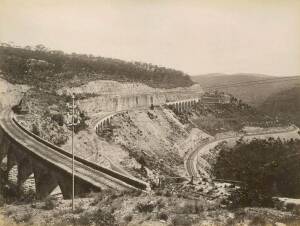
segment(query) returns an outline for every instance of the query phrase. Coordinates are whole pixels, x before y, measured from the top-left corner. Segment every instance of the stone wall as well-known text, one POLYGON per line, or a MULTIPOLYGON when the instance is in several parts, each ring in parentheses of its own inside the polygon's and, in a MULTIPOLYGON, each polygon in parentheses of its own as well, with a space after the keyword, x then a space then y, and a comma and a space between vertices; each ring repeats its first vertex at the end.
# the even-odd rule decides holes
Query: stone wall
POLYGON ((142 107, 150 107, 151 104, 156 105, 161 105, 169 102, 188 99, 192 99, 196 97, 195 93, 175 93, 172 92, 168 93, 143 94, 117 96, 109 95, 103 95, 80 100, 77 101, 77 103, 81 109, 85 111, 89 114, 97 113, 102 111, 107 112, 113 112, 132 109, 142 107))

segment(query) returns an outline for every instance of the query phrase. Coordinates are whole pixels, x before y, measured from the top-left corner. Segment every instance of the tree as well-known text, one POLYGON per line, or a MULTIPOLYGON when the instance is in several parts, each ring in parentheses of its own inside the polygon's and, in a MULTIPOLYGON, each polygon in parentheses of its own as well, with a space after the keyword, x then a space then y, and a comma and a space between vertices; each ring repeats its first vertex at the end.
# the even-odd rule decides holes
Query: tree
POLYGON ((47 50, 47 49, 44 45, 40 44, 39 44, 35 46, 35 50, 37 51, 46 52, 47 50))
MULTIPOLYGON (((260 205, 264 206, 272 204, 271 199, 273 196, 300 197, 300 182, 298 178, 300 178, 300 140, 295 140, 283 141, 279 139, 270 138, 267 140, 254 139, 249 143, 239 140, 235 146, 231 148, 229 147, 222 148, 214 166, 214 173, 217 178, 232 180, 237 180, 242 182, 242 187, 240 191, 238 191, 239 201, 245 205, 260 205)), ((232 197, 236 199, 236 194, 235 193, 232 197)))
POLYGON ((32 127, 32 133, 33 133, 38 136, 40 136, 40 132, 38 126, 35 124, 33 124, 32 127))

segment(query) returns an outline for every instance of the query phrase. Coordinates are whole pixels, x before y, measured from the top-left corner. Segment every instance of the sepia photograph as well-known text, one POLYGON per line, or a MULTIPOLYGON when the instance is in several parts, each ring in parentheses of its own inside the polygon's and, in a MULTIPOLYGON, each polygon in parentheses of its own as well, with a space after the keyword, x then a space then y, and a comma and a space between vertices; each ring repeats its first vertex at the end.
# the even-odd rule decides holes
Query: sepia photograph
POLYGON ((300 224, 300 0, 65 0, 0 0, 0 226, 296 226, 300 224))

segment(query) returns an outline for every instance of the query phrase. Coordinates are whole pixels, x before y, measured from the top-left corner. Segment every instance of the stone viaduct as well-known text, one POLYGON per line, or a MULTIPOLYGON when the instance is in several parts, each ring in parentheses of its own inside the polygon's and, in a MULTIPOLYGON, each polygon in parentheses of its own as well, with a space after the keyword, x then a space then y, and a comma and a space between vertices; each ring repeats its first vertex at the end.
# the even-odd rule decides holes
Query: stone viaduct
MULTIPOLYGON (((72 186, 71 182, 72 176, 72 158, 71 154, 33 134, 20 125, 14 117, 13 113, 8 109, 2 112, 0 120, 0 166, 1 174, 4 175, 6 181, 9 188, 14 189, 17 193, 22 194, 35 193, 37 198, 42 199, 53 193, 61 193, 64 198, 70 198, 72 193, 72 186)), ((148 184, 135 178, 110 169, 105 168, 81 158, 75 155, 75 195, 79 196, 92 191, 97 191, 105 189, 112 189, 121 190, 138 189, 145 190, 148 188, 148 184)), ((165 102, 164 105, 175 107, 179 112, 189 108, 200 100, 198 97, 193 99, 189 99, 170 102, 165 102)), ((125 111, 125 110, 114 112, 109 114, 99 120, 95 127, 97 133, 110 124, 112 117, 125 111)))
MULTIPOLYGON (((201 100, 200 98, 192 98, 194 99, 177 100, 179 101, 166 102, 163 104, 159 104, 162 105, 171 106, 175 108, 177 111, 182 112, 182 111, 190 108, 201 100)), ((97 134, 106 127, 109 126, 113 117, 123 112, 125 112, 125 110, 123 110, 121 111, 113 112, 102 118, 97 122, 95 126, 95 130, 97 134)), ((150 108, 150 105, 149 106, 150 108)))
MULTIPOLYGON (((71 154, 44 140, 28 131, 17 122, 10 110, 2 111, 0 122, 0 165, 1 175, 4 175, 8 187, 14 190, 18 194, 22 194, 35 193, 37 198, 42 199, 55 192, 62 193, 64 198, 70 198, 72 193, 72 158, 71 154)), ((75 195, 79 196, 92 191, 98 191, 106 189, 124 190, 137 189, 146 190, 148 185, 140 180, 100 166, 76 156, 75 157, 75 195)))
POLYGON ((178 112, 181 112, 190 108, 194 105, 200 101, 200 98, 196 98, 192 99, 182 100, 170 102, 165 103, 165 105, 169 106, 173 106, 178 112))
MULTIPOLYGON (((1 148, 0 153, 1 169, 9 187, 17 192, 17 194, 23 194, 36 193, 37 198, 42 199, 46 197, 53 192, 62 193, 64 198, 70 198, 72 193, 71 177, 68 172, 61 170, 53 165, 49 161, 34 155, 20 144, 16 142, 10 137, 5 134, 3 130, 1 130, 1 148)), ((98 190, 97 188, 77 178, 77 181, 75 190, 77 195, 94 190, 98 190)))

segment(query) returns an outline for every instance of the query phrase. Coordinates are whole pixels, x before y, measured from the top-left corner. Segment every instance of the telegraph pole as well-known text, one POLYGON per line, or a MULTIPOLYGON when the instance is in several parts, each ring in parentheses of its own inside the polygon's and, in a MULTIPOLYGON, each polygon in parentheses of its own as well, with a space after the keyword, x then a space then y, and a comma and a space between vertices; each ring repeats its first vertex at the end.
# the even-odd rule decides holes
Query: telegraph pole
POLYGON ((72 210, 74 213, 75 201, 74 203, 75 193, 75 160, 74 155, 74 133, 75 125, 79 124, 80 121, 79 120, 77 115, 77 111, 76 113, 75 110, 77 107, 75 104, 75 95, 74 93, 71 95, 72 101, 71 107, 69 103, 67 103, 67 114, 66 125, 67 125, 69 129, 71 125, 72 136, 71 139, 71 143, 72 161, 72 210), (75 124, 75 113, 77 117, 77 121, 75 124), (72 114, 70 120, 70 113, 72 114), (71 109, 72 107, 72 111, 71 109))
POLYGON ((75 106, 74 102, 75 96, 76 95, 72 94, 72 210, 74 213, 74 187, 75 189, 74 183, 75 185, 74 181, 75 177, 74 179, 74 110, 75 106))

